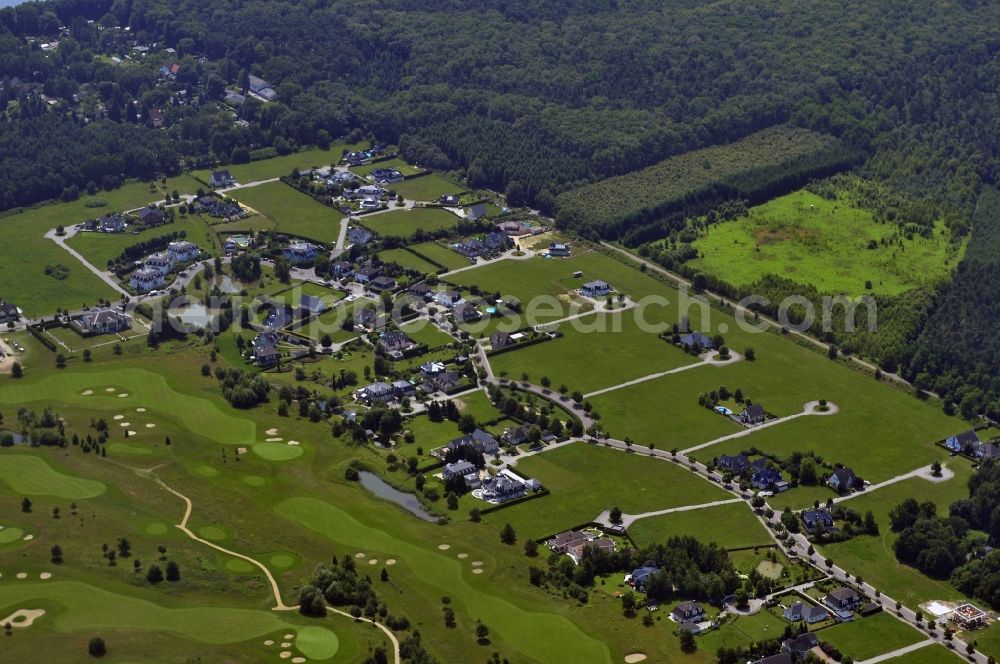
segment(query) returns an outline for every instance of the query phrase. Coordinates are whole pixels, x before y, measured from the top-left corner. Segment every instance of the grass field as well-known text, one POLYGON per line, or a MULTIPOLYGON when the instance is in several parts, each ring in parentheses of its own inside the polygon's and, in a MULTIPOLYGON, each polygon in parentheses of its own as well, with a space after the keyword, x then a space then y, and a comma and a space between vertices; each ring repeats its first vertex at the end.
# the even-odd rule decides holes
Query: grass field
POLYGON ((410 246, 413 250, 444 266, 449 269, 453 269, 468 266, 470 262, 466 258, 446 247, 436 242, 429 241, 429 242, 420 243, 410 246))
MULTIPOLYGON (((362 143, 354 144, 336 143, 327 150, 315 148, 269 159, 251 162, 247 164, 235 164, 219 168, 228 170, 239 183, 246 183, 289 175, 296 168, 301 170, 332 165, 340 161, 344 150, 356 150, 366 146, 362 143)), ((207 184, 214 168, 192 172, 192 175, 207 184)))
POLYGON ((162 202, 168 193, 177 190, 181 193, 194 193, 200 184, 187 175, 169 179, 164 186, 158 180, 153 190, 147 183, 131 183, 111 192, 103 192, 68 203, 51 203, 0 216, 0 234, 3 238, 5 257, 0 263, 0 296, 22 308, 29 317, 55 312, 55 308, 78 309, 84 303, 93 304, 100 298, 117 299, 118 294, 53 241, 43 238, 46 232, 60 225, 67 226, 101 216, 110 212, 134 209, 152 202, 162 202), (45 266, 59 264, 69 267, 68 278, 61 280, 45 275, 45 266), (101 201, 106 204, 102 207, 86 207, 87 202, 101 201))
POLYGON ((670 463, 643 458, 640 454, 629 454, 584 443, 576 443, 519 460, 516 466, 517 472, 539 480, 551 492, 548 496, 490 513, 486 519, 497 524, 510 523, 525 536, 539 538, 592 521, 603 511, 617 505, 626 513, 631 514, 686 505, 700 504, 730 497, 723 490, 670 463))
POLYGON ((690 262, 690 266, 740 286, 751 284, 767 274, 775 274, 800 283, 815 285, 820 292, 859 295, 869 292, 894 296, 915 287, 944 280, 961 258, 961 252, 951 248, 947 229, 939 222, 931 239, 924 239, 917 235, 898 244, 868 249, 869 242, 889 238, 898 232, 897 225, 875 223, 870 211, 853 207, 844 200, 831 201, 802 189, 751 209, 749 217, 712 225, 692 246, 699 251, 699 258, 690 262), (872 291, 865 290, 865 281, 872 281, 872 291))
POLYGON ((464 188, 437 173, 431 173, 426 175, 410 179, 394 184, 391 188, 406 199, 421 201, 437 201, 443 194, 455 194, 464 188))
POLYGON ((856 661, 860 661, 913 644, 926 638, 919 631, 901 622, 891 615, 883 612, 872 616, 846 623, 839 624, 823 630, 820 634, 821 639, 834 645, 845 655, 849 655, 856 661))
POLYGON ((218 239, 203 218, 198 215, 183 215, 177 214, 173 223, 145 230, 137 234, 129 232, 121 234, 112 234, 89 232, 78 233, 66 243, 79 252, 92 264, 99 269, 105 269, 109 260, 116 259, 127 247, 156 238, 178 232, 186 232, 186 240, 192 242, 210 254, 218 254, 220 250, 218 239))
POLYGON ((425 344, 430 348, 434 348, 453 343, 455 340, 432 323, 426 320, 419 320, 398 326, 400 330, 406 333, 416 342, 421 344, 425 344))
POLYGON ((360 176, 365 177, 373 171, 377 169, 388 168, 397 170, 405 176, 410 176, 422 172, 423 169, 408 164, 400 158, 393 158, 363 165, 351 167, 350 170, 360 176))
POLYGON ((32 496, 52 496, 69 499, 78 499, 91 498, 102 494, 106 488, 104 483, 64 474, 54 469, 42 459, 34 455, 3 453, 0 457, 0 480, 6 483, 14 493, 32 496))
POLYGON ((379 260, 386 263, 394 263, 406 269, 411 269, 426 274, 432 274, 437 272, 439 267, 427 261, 404 248, 398 248, 384 251, 378 253, 379 260))
POLYGON ((336 241, 342 216, 339 212, 316 201, 310 197, 281 182, 274 182, 235 191, 234 198, 272 220, 277 231, 325 243, 332 243, 336 241))
POLYGON ((749 616, 739 616, 716 630, 711 631, 698 637, 698 648, 707 652, 714 653, 720 648, 746 648, 763 640, 780 638, 786 624, 784 620, 765 610, 749 616))
MULTIPOLYGON (((899 657, 888 660, 890 664, 950 664, 955 661, 955 655, 950 653, 944 646, 934 644, 906 654, 899 657)), ((996 650, 991 650, 983 648, 985 652, 996 652, 996 650)))
POLYGON ((716 543, 725 548, 732 548, 771 543, 770 535, 745 504, 738 503, 702 509, 644 518, 634 522, 629 529, 629 534, 638 546, 642 547, 666 541, 669 537, 697 533, 697 537, 703 541, 716 543))
MULTIPOLYGON (((481 391, 477 391, 469 395, 464 396, 456 400, 459 410, 464 414, 468 414, 473 416, 477 423, 483 423, 499 419, 503 416, 493 405, 486 393, 481 391)), ((510 426, 514 426, 514 422, 510 422, 510 426)))
POLYGON ((418 231, 431 232, 442 229, 455 227, 459 220, 457 216, 440 208, 415 208, 408 210, 400 209, 382 213, 365 215, 358 218, 358 223, 380 236, 391 236, 408 238, 418 231))

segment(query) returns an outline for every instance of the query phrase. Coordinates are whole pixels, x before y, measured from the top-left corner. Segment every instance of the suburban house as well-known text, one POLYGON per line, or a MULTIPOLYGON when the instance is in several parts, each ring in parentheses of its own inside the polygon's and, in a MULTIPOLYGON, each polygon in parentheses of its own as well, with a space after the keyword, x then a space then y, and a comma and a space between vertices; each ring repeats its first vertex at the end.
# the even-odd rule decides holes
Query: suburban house
POLYGON ((447 370, 445 366, 442 362, 436 361, 426 362, 420 365, 419 369, 422 376, 427 377, 435 376, 447 370))
POLYGON ((208 185, 214 189, 219 188, 223 188, 231 186, 237 182, 228 170, 222 170, 218 171, 214 171, 210 176, 208 185))
POLYGON ((760 470, 751 477, 751 484, 755 489, 772 491, 776 493, 786 491, 789 487, 788 482, 783 479, 781 474, 778 470, 771 468, 765 468, 760 470))
POLYGON ((481 484, 477 468, 471 462, 464 460, 453 463, 449 463, 444 466, 443 473, 443 478, 446 482, 457 477, 462 477, 467 485, 471 488, 478 488, 481 484))
POLYGON ((696 602, 690 601, 681 602, 681 603, 672 610, 670 615, 671 619, 678 623, 699 622, 705 620, 705 612, 702 606, 696 602))
POLYGON ((580 292, 583 296, 594 298, 607 296, 612 291, 611 287, 607 282, 600 280, 595 280, 582 285, 580 292))
POLYGON ((356 391, 355 396, 360 400, 370 403, 393 401, 396 397, 395 388, 390 384, 383 382, 376 382, 356 391))
POLYGON ((988 614, 972 604, 965 603, 955 608, 950 615, 950 619, 963 630, 971 630, 980 628, 988 625, 988 614))
POLYGON ((164 127, 164 117, 161 109, 154 108, 150 108, 147 113, 147 114, 151 127, 158 129, 164 127))
POLYGON ((755 661, 751 664, 793 664, 793 661, 788 653, 783 652, 777 654, 762 658, 755 661))
POLYGON ((509 346, 514 344, 510 334, 505 332, 495 332, 491 337, 491 348, 495 351, 509 346))
POLYGON ((482 315, 473 304, 467 302, 463 302, 454 307, 453 311, 456 321, 463 323, 468 323, 475 322, 481 319, 482 315))
POLYGON ((378 168, 371 171, 370 176, 375 182, 388 184, 402 182, 405 178, 401 172, 395 169, 387 168, 378 168))
POLYGON ((96 223, 96 230, 105 233, 120 233, 125 231, 126 227, 126 223, 124 217, 120 214, 110 214, 99 218, 96 223))
POLYGON ((851 588, 841 587, 830 592, 824 597, 823 602, 831 609, 841 617, 847 616, 861 604, 861 598, 859 594, 851 588))
POLYGON ((827 484, 839 493, 847 493, 856 488, 863 487, 863 482, 861 478, 857 477, 852 469, 848 467, 836 467, 827 479, 827 484))
POLYGON ((381 333, 378 344, 381 349, 391 356, 395 355, 402 356, 403 353, 415 346, 414 342, 408 335, 401 331, 392 330, 381 333))
POLYGON ((17 321, 20 317, 20 313, 16 306, 6 301, 0 300, 0 324, 4 324, 17 321))
POLYGON ((160 75, 168 79, 175 80, 180 67, 179 63, 173 62, 174 63, 167 64, 160 67, 159 71, 160 75))
POLYGON ((563 243, 551 242, 546 255, 553 257, 566 257, 570 256, 570 245, 563 243))
POLYGON ((745 408, 737 417, 738 421, 745 426, 755 426, 763 423, 766 419, 766 413, 763 407, 758 404, 751 404, 745 408))
POLYGON ((258 335, 251 343, 253 360, 260 366, 270 366, 277 363, 281 356, 280 352, 277 348, 278 336, 277 332, 265 332, 258 335))
POLYGON ((154 205, 149 205, 139 210, 136 214, 142 224, 149 226, 155 226, 163 223, 165 219, 165 213, 154 205))
POLYGON ((565 531, 548 540, 546 544, 554 553, 566 553, 569 547, 573 546, 583 541, 587 541, 592 538, 587 534, 581 531, 565 531))
POLYGON ((801 518, 805 528, 809 533, 824 532, 833 529, 834 525, 833 519, 828 511, 821 509, 807 510, 801 513, 801 518))
POLYGON ((487 204, 480 203, 472 206, 465 211, 465 218, 471 221, 476 221, 487 216, 488 212, 487 204))
POLYGON ((360 204, 360 208, 363 210, 374 210, 378 209, 382 205, 381 201, 378 197, 374 196, 364 196, 360 204))
POLYGON ((523 426, 519 426, 514 428, 507 428, 501 435, 501 440, 507 444, 516 445, 522 444, 528 441, 529 437, 529 433, 527 428, 523 426))
POLYGON ((497 253, 507 250, 511 245, 511 241, 507 235, 498 231, 493 231, 483 236, 483 243, 488 251, 497 253))
POLYGON ((819 639, 814 632, 805 632, 793 638, 784 641, 782 645, 782 650, 789 655, 793 661, 799 661, 814 648, 820 645, 819 639))
POLYGON ((266 101, 272 101, 277 98, 277 93, 272 84, 259 77, 252 75, 248 75, 248 87, 249 91, 266 101))
POLYGON ((282 251, 284 257, 288 260, 294 263, 302 263, 314 260, 318 253, 318 248, 314 245, 310 243, 302 241, 293 241, 286 247, 282 251))
POLYGON ((373 328, 376 326, 378 319, 377 311, 373 308, 367 307, 355 311, 354 316, 354 325, 367 328, 373 328))
POLYGON ((413 285, 408 288, 408 293, 418 298, 426 299, 432 294, 432 289, 430 285, 425 282, 420 282, 413 285))
POLYGON ((365 284, 369 283, 374 279, 382 274, 382 269, 378 266, 369 265, 357 269, 354 274, 354 278, 357 283, 365 284))
POLYGON ((374 235, 366 229, 356 226, 352 226, 348 232, 348 241, 353 244, 365 245, 374 239, 374 235))
POLYGON ((331 271, 334 277, 342 279, 345 278, 349 278, 354 275, 354 267, 350 262, 344 261, 336 261, 331 266, 331 271))
POLYGON ((445 206, 450 206, 454 207, 459 205, 460 198, 458 195, 446 194, 442 194, 438 200, 439 204, 445 206))
POLYGON ((747 456, 741 453, 737 455, 723 455, 717 458, 715 466, 718 470, 725 473, 730 473, 734 475, 739 475, 750 466, 750 462, 747 456))
POLYGON ((232 106, 241 107, 246 101, 246 96, 231 90, 226 89, 224 96, 224 102, 232 106))
POLYGON ((352 151, 344 154, 343 159, 346 163, 352 166, 358 166, 370 163, 373 156, 372 151, 352 151))
POLYGON ((447 447, 453 449, 470 446, 480 451, 487 456, 493 456, 499 452, 499 445, 497 441, 493 436, 477 427, 472 433, 454 439, 448 443, 447 447))
POLYGON ((130 278, 130 287, 137 292, 145 293, 163 286, 165 282, 164 276, 160 271, 153 269, 140 269, 133 273, 130 278))
POLYGON ((497 224, 496 229, 509 237, 513 237, 530 234, 532 232, 532 228, 528 225, 519 221, 505 221, 497 224))
POLYGON ((321 298, 317 296, 303 295, 300 299, 299 309, 302 316, 305 317, 320 314, 326 309, 326 305, 321 298))
POLYGON ((227 202, 215 196, 207 195, 197 199, 194 206, 196 211, 203 211, 211 216, 223 218, 242 218, 245 214, 243 210, 236 202, 227 202))
POLYGON ((976 450, 981 442, 975 430, 967 430, 967 431, 948 437, 943 445, 948 449, 955 452, 971 452, 976 450))
POLYGON ((396 286, 396 281, 391 277, 380 275, 370 280, 369 284, 372 290, 380 291, 393 290, 396 286))
POLYGON ((526 494, 527 490, 525 483, 518 478, 506 473, 502 472, 494 476, 483 480, 480 495, 481 499, 493 503, 501 503, 518 498, 526 494))
POLYGON ((415 388, 413 384, 406 380, 399 380, 393 381, 392 386, 394 390, 396 397, 399 398, 412 396, 415 392, 415 388))
POLYGON ((981 445, 977 450, 976 455, 978 458, 985 459, 991 459, 1000 457, 1000 444, 991 441, 981 445))
POLYGON ((293 313, 291 307, 287 305, 281 305, 269 304, 271 311, 263 321, 263 327, 273 331, 283 328, 289 325, 293 322, 293 313))
POLYGON ((485 246, 483 242, 476 238, 470 238, 460 242, 451 244, 450 248, 456 252, 470 259, 476 258, 483 254, 485 250, 485 246))
POLYGON ((650 577, 661 571, 659 567, 651 566, 644 566, 635 569, 625 577, 625 583, 632 588, 640 592, 645 592, 646 585, 650 577))
POLYGON ((692 332, 681 336, 681 344, 686 348, 713 349, 714 345, 710 337, 700 332, 692 332))
POLYGON ((453 291, 441 291, 434 294, 433 301, 439 305, 447 308, 451 308, 464 301, 460 293, 452 290, 453 291))
POLYGON ((132 327, 132 319, 129 315, 111 308, 102 308, 85 313, 77 320, 73 324, 83 335, 110 334, 117 333, 132 327))
POLYGON ((155 270, 164 276, 168 275, 173 269, 175 264, 175 260, 172 254, 168 252, 158 252, 147 257, 144 262, 144 268, 148 270, 155 270))
POLYGON ((199 257, 201 251, 198 246, 188 241, 176 241, 169 243, 167 250, 169 254, 173 257, 176 262, 186 263, 195 260, 199 257))
POLYGON ((804 622, 808 624, 814 624, 830 618, 830 614, 825 608, 802 602, 797 602, 784 609, 783 615, 787 621, 794 622, 804 622))
POLYGON ((458 387, 460 383, 460 376, 457 372, 451 371, 442 371, 429 378, 421 387, 425 392, 430 393, 438 391, 443 392, 447 392, 458 387))
POLYGON ((567 548, 566 554, 578 564, 582 561, 586 550, 593 549, 609 553, 613 552, 615 548, 613 540, 606 538, 596 538, 583 542, 577 543, 567 548))

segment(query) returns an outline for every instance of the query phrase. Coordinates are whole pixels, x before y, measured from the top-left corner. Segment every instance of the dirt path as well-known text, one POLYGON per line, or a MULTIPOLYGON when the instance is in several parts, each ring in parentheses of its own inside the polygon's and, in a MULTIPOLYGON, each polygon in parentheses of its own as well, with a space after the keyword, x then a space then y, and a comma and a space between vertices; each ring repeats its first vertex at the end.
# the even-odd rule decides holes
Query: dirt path
POLYGON ((805 416, 827 416, 836 414, 839 409, 835 404, 829 403, 826 411, 818 411, 819 401, 810 401, 805 404, 801 412, 774 419, 704 443, 682 450, 681 453, 686 455, 698 450, 715 445, 722 442, 750 435, 758 431, 774 426, 805 416))
MULTIPOLYGON (((283 601, 278 583, 268 568, 262 563, 251 557, 225 548, 197 536, 187 527, 193 508, 191 500, 162 481, 158 478, 154 478, 159 485, 185 502, 185 510, 182 520, 175 526, 193 540, 223 553, 243 560, 259 568, 264 574, 271 586, 276 605, 273 610, 278 611, 295 611, 299 610, 299 605, 287 605, 283 601)), ((327 611, 353 620, 370 623, 380 629, 387 637, 393 645, 395 664, 401 664, 401 659, 399 642, 394 633, 386 626, 373 620, 365 618, 356 618, 349 613, 328 605, 327 611)))

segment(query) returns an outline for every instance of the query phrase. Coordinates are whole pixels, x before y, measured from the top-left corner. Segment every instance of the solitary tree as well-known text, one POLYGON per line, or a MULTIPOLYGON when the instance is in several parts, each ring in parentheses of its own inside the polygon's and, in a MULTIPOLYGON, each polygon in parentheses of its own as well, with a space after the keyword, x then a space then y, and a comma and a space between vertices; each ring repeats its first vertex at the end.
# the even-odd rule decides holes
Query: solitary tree
POLYGON ((180 572, 179 567, 175 561, 169 561, 166 566, 166 580, 172 582, 176 582, 180 580, 181 576, 180 572))
POLYGON ((164 580, 163 572, 159 566, 153 563, 148 569, 146 577, 147 581, 152 584, 158 584, 164 580))
POLYGON ((526 555, 530 557, 536 557, 538 549, 536 540, 529 539, 525 541, 524 551, 526 555))
POLYGON ((502 543, 509 545, 513 545, 516 541, 516 533, 513 527, 509 523, 504 526, 501 532, 500 537, 502 543))
POLYGON ((63 560, 63 553, 60 545, 56 544, 51 547, 50 552, 51 562, 54 564, 62 564, 63 560))
POLYGON ((90 639, 88 646, 88 651, 91 656, 99 658, 105 655, 107 651, 105 641, 100 637, 94 637, 90 639))
POLYGON ((610 511, 609 516, 609 521, 613 524, 617 525, 622 523, 622 511, 618 506, 614 506, 610 511))
POLYGON ((21 503, 21 508, 22 512, 26 513, 30 513, 32 510, 32 502, 28 497, 24 497, 21 503))
POLYGON ((680 633, 680 646, 682 651, 689 654, 694 653, 697 649, 697 645, 693 633, 683 628, 680 633))
POLYGON ((488 636, 490 632, 489 628, 485 624, 480 621, 477 621, 476 630, 475 630, 478 642, 481 644, 485 644, 489 642, 488 636))

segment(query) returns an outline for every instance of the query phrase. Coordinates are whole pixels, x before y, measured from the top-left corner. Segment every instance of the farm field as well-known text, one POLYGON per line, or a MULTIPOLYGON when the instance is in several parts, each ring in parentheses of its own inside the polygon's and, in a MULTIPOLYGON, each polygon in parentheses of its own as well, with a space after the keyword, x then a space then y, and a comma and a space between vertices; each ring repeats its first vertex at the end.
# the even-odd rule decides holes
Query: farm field
POLYGON ((393 190, 407 199, 419 201, 436 201, 444 194, 455 194, 464 188, 436 172, 425 175, 406 180, 392 185, 393 190))
POLYGON ((193 176, 205 183, 206 187, 213 170, 227 169, 240 184, 290 175, 295 168, 301 170, 331 165, 340 161, 345 150, 357 150, 367 145, 362 143, 351 144, 347 143, 335 143, 327 150, 315 148, 263 160, 255 161, 245 164, 233 164, 215 169, 206 169, 193 172, 193 176))
POLYGON ((857 296, 865 294, 896 295, 921 285, 929 285, 945 279, 961 258, 961 251, 953 250, 943 223, 937 222, 932 238, 925 239, 915 234, 912 240, 900 239, 895 243, 870 249, 868 243, 892 239, 899 231, 895 224, 875 223, 871 211, 851 206, 847 200, 828 200, 804 189, 750 209, 748 217, 714 224, 692 244, 700 256, 687 265, 739 286, 746 286, 771 273, 807 285, 813 285, 821 292, 857 296), (870 291, 865 287, 867 280, 873 285, 870 291))
POLYGON ((644 458, 638 453, 630 454, 585 443, 576 443, 522 459, 514 466, 517 472, 539 480, 551 493, 547 496, 508 507, 489 514, 486 519, 497 524, 511 523, 517 531, 533 538, 545 537, 592 521, 603 511, 617 505, 628 514, 727 499, 729 494, 671 463, 644 458))
POLYGON ((199 185, 192 177, 169 178, 164 186, 158 179, 152 191, 147 183, 130 183, 116 190, 83 197, 70 203, 52 203, 10 212, 0 218, 0 228, 5 244, 5 259, 0 262, 0 296, 22 308, 28 317, 52 313, 58 308, 74 310, 86 303, 92 304, 101 298, 115 300, 119 295, 55 242, 44 238, 45 233, 61 225, 66 226, 98 217, 111 212, 135 209, 149 203, 162 201, 168 193, 177 190, 181 193, 193 193, 199 185), (67 279, 58 279, 44 274, 45 266, 65 265, 69 270, 67 279), (105 203, 99 207, 86 207, 88 203, 105 203))
POLYGON ((860 661, 913 644, 926 638, 921 632, 901 622, 888 613, 883 612, 872 616, 832 626, 821 631, 819 635, 822 640, 830 643, 839 649, 843 654, 851 656, 856 661, 860 661))
POLYGON ((398 248, 396 249, 386 250, 379 252, 378 256, 381 261, 387 263, 394 263, 406 269, 414 270, 426 274, 433 274, 437 272, 439 267, 409 251, 405 248, 398 248))
POLYGON ((273 182, 232 192, 234 198, 272 220, 277 231, 327 244, 335 242, 339 231, 339 223, 343 216, 339 212, 316 201, 282 182, 273 182))
POLYGON ((403 209, 397 209, 382 213, 365 215, 358 217, 357 222, 377 235, 408 238, 419 231, 432 232, 447 228, 452 228, 456 226, 459 220, 457 216, 440 208, 414 208, 409 210, 403 209))
POLYGON ((68 245, 80 253, 93 265, 99 269, 104 270, 110 260, 115 259, 129 246, 174 233, 185 232, 185 239, 197 245, 210 255, 217 255, 220 251, 220 244, 215 234, 200 215, 181 215, 177 213, 174 222, 157 227, 143 230, 137 234, 129 232, 118 234, 111 234, 92 232, 80 232, 67 241, 68 245))
POLYGON ((737 503, 732 504, 645 518, 635 521, 629 528, 629 534, 638 546, 647 546, 664 541, 671 537, 693 534, 700 540, 706 542, 714 542, 725 548, 732 548, 763 544, 769 544, 771 540, 769 533, 745 504, 737 503))

